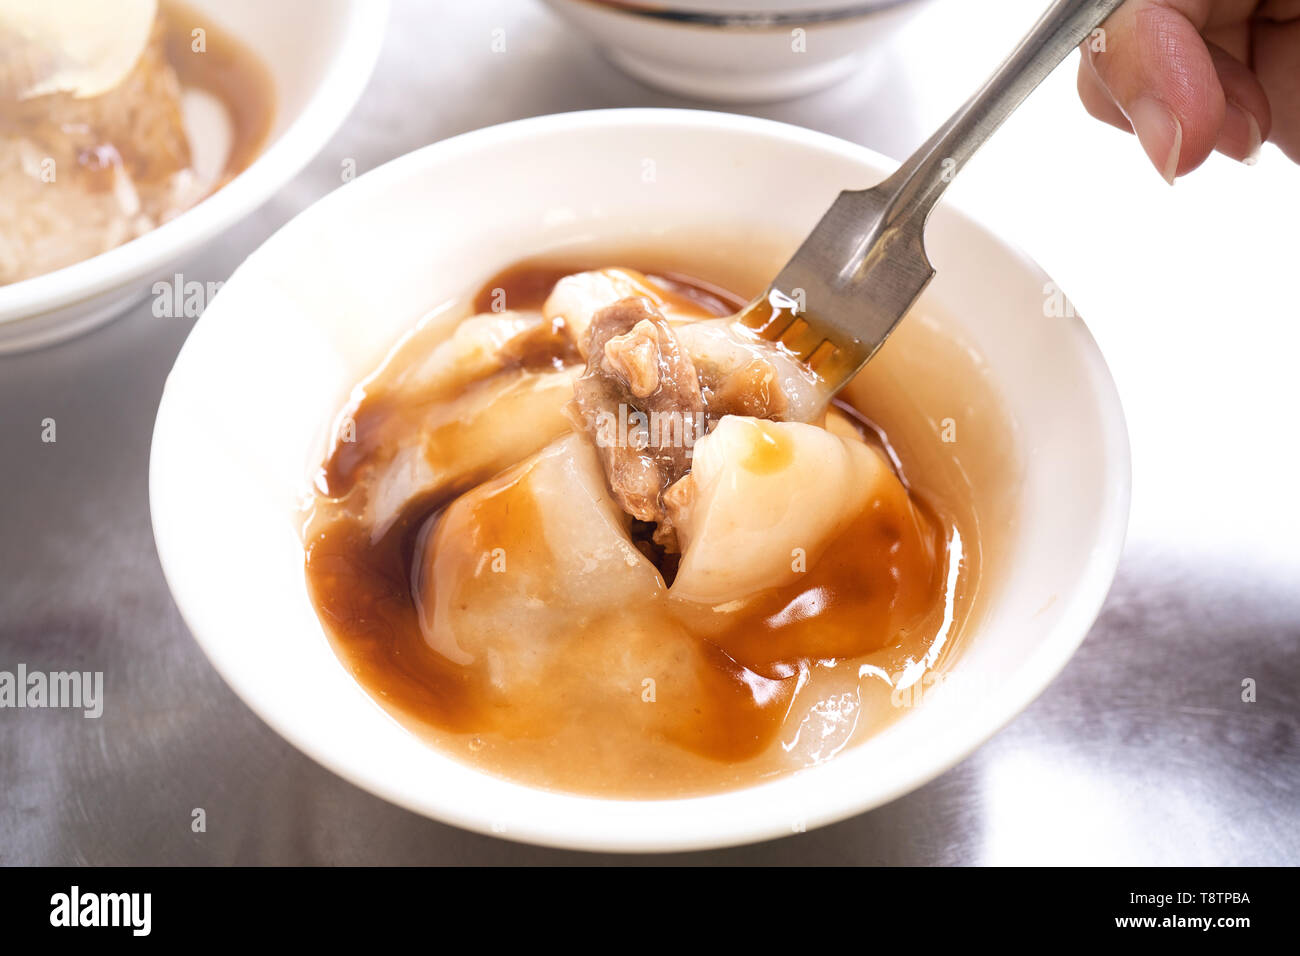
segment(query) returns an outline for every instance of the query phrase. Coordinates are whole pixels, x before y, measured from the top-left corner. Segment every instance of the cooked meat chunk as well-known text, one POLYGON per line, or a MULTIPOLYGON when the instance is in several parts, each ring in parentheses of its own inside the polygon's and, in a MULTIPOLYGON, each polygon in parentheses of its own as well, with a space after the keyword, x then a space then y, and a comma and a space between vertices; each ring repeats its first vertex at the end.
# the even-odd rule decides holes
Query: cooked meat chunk
POLYGON ((626 512, 636 519, 657 524, 653 540, 670 552, 677 551, 676 535, 663 504, 663 491, 689 471, 692 449, 705 430, 704 403, 695 366, 663 316, 648 298, 631 296, 595 312, 589 331, 587 370, 576 383, 570 418, 595 441, 611 492, 626 512))
POLYGON ((641 320, 631 331, 611 338, 605 344, 604 349, 607 362, 626 383, 636 397, 645 398, 658 389, 660 381, 659 374, 660 353, 657 328, 648 320, 641 320))

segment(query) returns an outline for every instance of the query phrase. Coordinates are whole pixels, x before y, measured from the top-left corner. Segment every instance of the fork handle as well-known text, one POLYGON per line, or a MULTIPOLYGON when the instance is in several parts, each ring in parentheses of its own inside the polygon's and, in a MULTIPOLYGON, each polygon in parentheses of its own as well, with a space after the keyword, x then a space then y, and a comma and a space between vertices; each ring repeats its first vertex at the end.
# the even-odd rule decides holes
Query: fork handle
POLYGON ((893 195, 885 223, 919 217, 922 224, 952 179, 980 147, 1043 80, 1121 4, 1124 0, 1056 0, 1022 41, 978 91, 940 129, 892 175, 876 189, 893 195))

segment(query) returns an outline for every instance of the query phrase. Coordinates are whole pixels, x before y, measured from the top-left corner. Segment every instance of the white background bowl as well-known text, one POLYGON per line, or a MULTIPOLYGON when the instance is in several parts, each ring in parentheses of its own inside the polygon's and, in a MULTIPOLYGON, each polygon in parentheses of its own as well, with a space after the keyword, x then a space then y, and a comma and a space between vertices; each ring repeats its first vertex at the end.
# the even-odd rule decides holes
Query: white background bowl
POLYGON ((304 167, 338 128, 355 103, 370 76, 379 52, 389 9, 386 0, 188 0, 195 11, 209 15, 213 23, 244 43, 261 61, 274 81, 276 110, 263 152, 236 178, 196 206, 149 233, 102 254, 59 270, 0 287, 0 353, 47 345, 106 322, 148 291, 154 279, 168 278, 176 263, 262 204, 304 167))
POLYGON ((591 37, 615 64, 641 81, 673 93, 721 102, 762 102, 802 96, 841 81, 879 49, 911 18, 923 0, 672 0, 642 3, 625 8, 591 0, 544 0, 559 16, 591 37))
POLYGON ((724 223, 792 235, 809 230, 840 188, 862 188, 877 181, 894 164, 868 150, 807 130, 733 115, 669 110, 617 110, 541 117, 470 133, 406 155, 333 192, 284 227, 238 269, 196 325, 168 380, 155 427, 150 474, 151 513, 161 564, 183 616, 214 665, 249 706, 296 746, 354 783, 409 809, 468 828, 537 843, 597 850, 679 850, 754 841, 838 820, 895 798, 943 772, 993 734, 1044 689, 1082 641, 1104 598, 1118 561, 1128 511, 1129 459, 1122 412, 1105 364, 1080 320, 1043 317, 1046 276, 1030 262, 949 205, 935 211, 927 241, 939 274, 927 295, 979 349, 1003 391, 1025 460, 1014 541, 1003 578, 953 670, 980 693, 952 693, 946 683, 887 730, 822 766, 745 790, 681 800, 615 801, 544 792, 482 774, 437 752, 403 729, 357 685, 331 651, 306 593, 298 507, 321 456, 326 428, 352 385, 375 366, 390 344, 430 307, 469 288, 513 259, 591 236, 626 241, 629 232, 724 223), (657 169, 651 189, 641 178, 649 156, 657 169))

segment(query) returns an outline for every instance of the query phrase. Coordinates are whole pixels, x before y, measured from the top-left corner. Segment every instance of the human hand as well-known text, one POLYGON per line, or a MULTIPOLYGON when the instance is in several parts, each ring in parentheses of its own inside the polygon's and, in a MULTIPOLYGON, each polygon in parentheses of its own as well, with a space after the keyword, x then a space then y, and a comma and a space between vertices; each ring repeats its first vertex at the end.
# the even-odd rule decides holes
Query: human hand
POLYGON ((1253 163, 1263 141, 1273 141, 1291 159, 1300 163, 1300 0, 1129 0, 1104 24, 1104 43, 1088 41, 1084 45, 1077 86, 1084 105, 1093 116, 1122 129, 1134 131, 1152 163, 1170 183, 1201 165, 1214 149, 1243 162, 1253 163))

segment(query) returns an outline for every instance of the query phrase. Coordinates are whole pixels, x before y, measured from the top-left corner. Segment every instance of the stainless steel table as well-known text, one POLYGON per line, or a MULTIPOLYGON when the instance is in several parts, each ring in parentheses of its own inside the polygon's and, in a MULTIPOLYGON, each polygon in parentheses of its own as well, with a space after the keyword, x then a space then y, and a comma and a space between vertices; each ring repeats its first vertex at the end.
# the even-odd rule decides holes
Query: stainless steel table
MULTIPOLYGON (((1300 220, 1300 171, 1267 154, 1253 186, 1218 160, 1170 200, 1125 137, 1087 122, 1063 73, 1045 87, 953 188, 1036 254, 1089 316, 1125 398, 1135 446, 1135 508, 1129 548, 1103 615, 1069 668, 1031 708, 963 764, 915 793, 846 823, 764 845, 654 860, 700 863, 1300 863, 1300 569, 1296 512, 1296 383, 1287 375, 1298 343, 1294 224, 1300 220), (1213 229, 1225 192, 1242 227, 1219 274, 1201 270, 1179 210, 1213 229), (1203 336, 1233 285, 1245 299, 1230 343, 1203 336), (1061 209, 1042 199, 1103 167, 1105 187, 1061 209), (1135 255, 1174 280, 1161 285, 1132 272, 1135 255), (1248 277, 1232 271, 1243 255, 1258 267, 1248 277), (1241 700, 1244 679, 1255 680, 1256 701, 1241 700)), ((0 710, 0 863, 556 863, 624 860, 534 848, 459 831, 397 809, 326 772, 273 734, 226 689, 185 630, 160 574, 147 511, 147 465, 153 420, 165 376, 193 320, 153 318, 147 301, 113 324, 74 342, 0 361, 0 668, 104 671, 106 710, 98 721, 60 710, 0 710), (41 441, 43 419, 56 419, 57 442, 41 441), (206 832, 191 831, 193 809, 205 809, 206 832)), ((220 280, 284 221, 338 183, 340 164, 350 157, 362 171, 423 144, 482 125, 548 112, 611 106, 696 105, 651 92, 616 72, 585 44, 529 2, 432 3, 398 2, 380 68, 359 109, 312 166, 272 202, 185 268, 186 279, 220 280), (490 31, 507 29, 509 56, 489 53, 490 31)), ((826 130, 897 156, 908 152, 1033 19, 1035 0, 983 5, 937 0, 897 44, 849 83, 814 98, 747 111, 826 130)))

